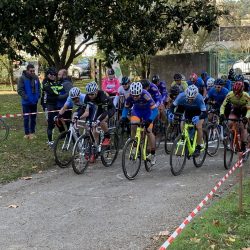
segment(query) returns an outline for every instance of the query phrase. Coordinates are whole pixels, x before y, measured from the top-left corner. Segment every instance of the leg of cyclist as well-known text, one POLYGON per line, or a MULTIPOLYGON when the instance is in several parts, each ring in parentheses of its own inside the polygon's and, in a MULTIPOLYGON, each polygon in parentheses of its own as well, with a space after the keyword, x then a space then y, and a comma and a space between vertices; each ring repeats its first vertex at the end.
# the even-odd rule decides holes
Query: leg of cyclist
POLYGON ((155 148, 155 136, 152 130, 153 130, 153 123, 151 123, 149 127, 147 129, 147 133, 149 140, 150 150, 151 148, 150 154, 152 155, 151 160, 151 164, 154 165, 156 164, 155 148))
POLYGON ((103 146, 109 146, 111 142, 110 135, 108 127, 108 116, 107 116, 100 122, 100 126, 101 128, 104 132, 104 139, 102 143, 103 146))

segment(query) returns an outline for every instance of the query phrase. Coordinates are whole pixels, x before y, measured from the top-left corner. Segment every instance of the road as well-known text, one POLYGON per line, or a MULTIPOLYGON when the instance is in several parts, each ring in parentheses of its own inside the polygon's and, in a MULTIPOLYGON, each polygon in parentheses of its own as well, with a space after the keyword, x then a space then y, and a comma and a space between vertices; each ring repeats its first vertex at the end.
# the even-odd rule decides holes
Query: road
MULTIPOLYGON (((191 160, 189 160, 182 174, 176 178, 170 173, 169 157, 160 150, 157 157, 157 164, 153 171, 148 173, 142 168, 136 180, 130 182, 123 176, 120 156, 112 167, 108 168, 103 167, 100 162, 89 167, 84 175, 76 175, 71 168, 61 169, 54 167, 46 172, 34 175, 31 180, 19 180, 15 182, 0 186, 0 250, 42 250, 53 249, 68 250, 81 249, 92 250, 101 249, 105 250, 112 249, 154 249, 152 237, 160 233, 158 232, 167 230, 172 232, 196 206, 214 186, 219 179, 226 174, 223 164, 222 152, 214 158, 208 157, 203 166, 198 169, 194 167, 191 160), (8 208, 9 205, 18 205, 18 208, 8 208)), ((223 185, 222 189, 226 189, 236 181, 235 174, 223 185)))

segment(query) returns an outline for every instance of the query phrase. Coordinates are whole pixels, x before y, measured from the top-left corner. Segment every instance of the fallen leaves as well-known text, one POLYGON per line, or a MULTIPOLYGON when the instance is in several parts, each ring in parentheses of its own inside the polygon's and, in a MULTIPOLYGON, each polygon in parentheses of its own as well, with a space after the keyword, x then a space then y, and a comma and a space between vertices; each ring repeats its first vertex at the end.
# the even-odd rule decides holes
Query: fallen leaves
POLYGON ((18 208, 19 206, 15 204, 12 204, 7 207, 9 208, 18 208))
POLYGON ((220 225, 220 221, 218 220, 213 220, 213 225, 217 227, 221 226, 220 225))
POLYGON ((30 176, 25 176, 27 177, 23 177, 20 179, 25 180, 31 180, 33 178, 30 176))
POLYGON ((194 237, 195 238, 190 238, 190 241, 196 243, 200 243, 201 239, 194 237))

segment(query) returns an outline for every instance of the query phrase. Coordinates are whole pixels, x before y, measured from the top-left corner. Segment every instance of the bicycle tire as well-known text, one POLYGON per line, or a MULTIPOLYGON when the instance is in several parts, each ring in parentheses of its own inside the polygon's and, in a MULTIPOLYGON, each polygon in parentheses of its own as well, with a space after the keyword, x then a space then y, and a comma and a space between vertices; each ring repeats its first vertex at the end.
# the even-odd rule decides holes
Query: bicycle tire
POLYGON ((178 129, 177 127, 172 125, 173 124, 169 124, 169 125, 166 132, 165 140, 164 147, 165 145, 165 150, 166 154, 170 154, 171 153, 171 149, 174 141, 175 139, 178 135, 179 134, 178 129))
POLYGON ((216 155, 218 152, 220 144, 220 136, 219 132, 217 128, 218 127, 212 124, 209 124, 207 127, 208 141, 208 145, 207 154, 212 157, 216 155), (216 141, 215 142, 215 143, 212 142, 216 141), (211 147, 209 146, 212 145, 211 147))
POLYGON ((2 118, 1 120, 0 118, 0 141, 4 141, 7 140, 7 139, 9 135, 9 127, 2 118))
POLYGON ((119 150, 119 141, 118 136, 116 132, 110 132, 111 141, 111 145, 107 147, 104 147, 102 148, 101 157, 102 164, 106 167, 110 167, 115 161, 117 157, 119 150), (110 156, 112 157, 110 160, 110 156))
MULTIPOLYGON (((145 169, 147 172, 151 172, 153 167, 151 164, 151 161, 150 160, 146 158, 146 160, 144 160, 144 165, 145 169)), ((148 140, 147 143, 148 145, 148 140)))
POLYGON ((76 174, 83 174, 87 168, 88 166, 90 157, 92 152, 91 153, 92 144, 89 136, 87 136, 83 135, 79 137, 74 147, 73 152, 72 168, 76 174))
POLYGON ((176 176, 180 175, 183 170, 186 163, 187 153, 187 148, 183 141, 182 137, 183 137, 180 133, 174 141, 173 145, 171 149, 170 158, 170 169, 173 175, 176 176), (178 155, 176 154, 179 153, 181 154, 179 156, 183 157, 182 164, 181 162, 180 167, 181 168, 177 169, 175 164, 174 163, 174 157, 178 155), (178 153, 177 150, 177 146, 178 148, 178 153), (183 155, 183 151, 184 149, 184 153, 183 155))
POLYGON ((137 159, 133 159, 133 155, 136 153, 131 151, 135 150, 136 152, 136 147, 132 144, 136 143, 136 140, 131 138, 129 138, 125 144, 125 145, 122 152, 122 169, 125 176, 128 180, 134 180, 137 175, 140 169, 141 165, 141 146, 139 146, 139 150, 137 159), (131 171, 128 171, 128 166, 131 166, 132 164, 137 162, 138 164, 132 174, 128 173, 131 171), (127 157, 126 153, 128 150, 129 154, 127 157), (132 152, 132 156, 131 155, 132 152))
POLYGON ((202 166, 206 158, 208 145, 208 137, 207 132, 204 128, 203 130, 203 142, 204 150, 201 150, 201 153, 203 152, 204 152, 203 156, 201 157, 201 154, 199 156, 197 157, 193 157, 193 161, 194 165, 198 168, 202 166), (200 160, 198 163, 198 159, 201 158, 201 162, 200 160))
POLYGON ((223 143, 224 149, 224 155, 223 159, 224 161, 224 165, 225 169, 230 169, 232 165, 232 163, 234 152, 232 148, 233 139, 233 135, 230 131, 228 135, 225 139, 224 137, 223 143))
POLYGON ((68 144, 67 139, 68 141, 71 132, 69 131, 65 131, 61 133, 60 133, 55 142, 53 148, 55 160, 56 164, 61 168, 65 168, 68 167, 72 160, 72 154, 73 148, 75 143, 74 142, 72 137, 71 139, 70 146, 68 149, 64 147, 64 148, 61 147, 65 145, 63 144, 60 148, 60 143, 62 142, 68 144), (69 152, 67 155, 66 152, 69 152))

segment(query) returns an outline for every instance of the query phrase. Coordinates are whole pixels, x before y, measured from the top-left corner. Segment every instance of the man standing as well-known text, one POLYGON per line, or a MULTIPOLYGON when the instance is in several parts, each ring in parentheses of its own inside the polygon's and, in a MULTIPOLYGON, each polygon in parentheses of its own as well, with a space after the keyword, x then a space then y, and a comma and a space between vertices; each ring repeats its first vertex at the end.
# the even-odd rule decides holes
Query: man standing
MULTIPOLYGON (((23 113, 36 113, 37 111, 37 104, 40 97, 40 83, 38 78, 35 74, 35 69, 34 65, 30 64, 28 64, 26 69, 23 73, 18 82, 17 93, 21 96, 22 100, 22 105, 23 113)), ((27 139, 33 139, 37 136, 35 136, 36 118, 37 114, 34 114, 30 115, 25 115, 24 118, 24 128, 25 134, 24 138, 27 139)))

